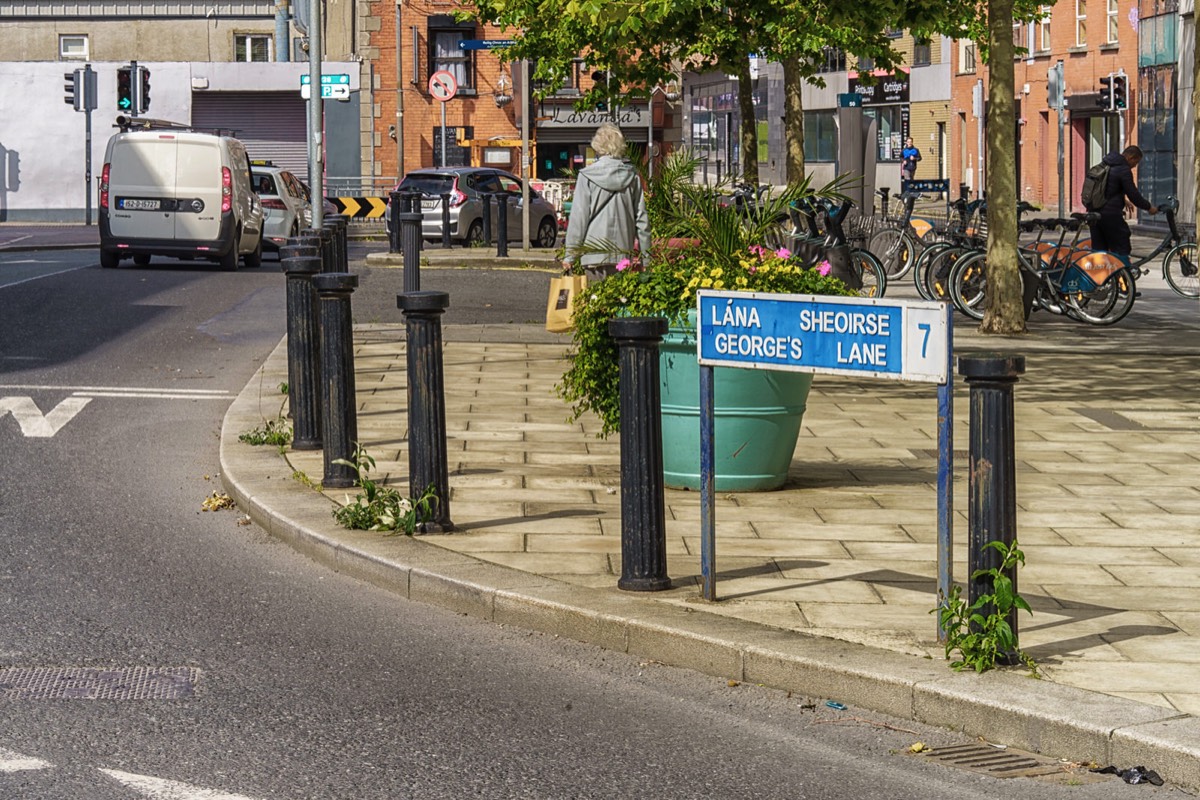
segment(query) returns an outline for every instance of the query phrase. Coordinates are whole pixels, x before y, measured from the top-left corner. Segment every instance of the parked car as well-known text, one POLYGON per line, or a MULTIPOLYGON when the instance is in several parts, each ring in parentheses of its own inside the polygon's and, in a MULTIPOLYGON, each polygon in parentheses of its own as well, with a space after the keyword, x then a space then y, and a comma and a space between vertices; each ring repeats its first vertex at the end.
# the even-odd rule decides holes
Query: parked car
MULTIPOLYGON (((509 173, 491 168, 471 167, 449 167, 416 170, 407 174, 395 189, 401 192, 420 192, 422 196, 422 234, 425 239, 438 240, 442 234, 442 194, 449 194, 450 234, 452 239, 465 244, 483 243, 483 193, 494 194, 491 207, 492 237, 496 238, 498 223, 497 203, 501 201, 507 204, 507 241, 521 241, 523 233, 522 185, 520 179, 509 173)), ((554 248, 558 233, 555 208, 537 192, 530 188, 530 236, 533 247, 554 248)), ((393 210, 389 206, 388 219, 393 210)))
POLYGON ((177 258, 214 260, 225 270, 237 270, 239 257, 251 268, 261 265, 263 230, 263 208, 251 184, 251 169, 244 145, 235 138, 170 127, 114 133, 107 145, 99 192, 100 263, 103 268, 116 268, 122 259, 131 258, 138 267, 149 264, 152 256, 163 255, 177 258))
POLYGON ((310 192, 292 172, 275 166, 271 163, 252 161, 252 182, 264 208, 264 247, 277 250, 285 244, 288 238, 297 236, 301 230, 311 225, 311 210, 308 198, 310 192))

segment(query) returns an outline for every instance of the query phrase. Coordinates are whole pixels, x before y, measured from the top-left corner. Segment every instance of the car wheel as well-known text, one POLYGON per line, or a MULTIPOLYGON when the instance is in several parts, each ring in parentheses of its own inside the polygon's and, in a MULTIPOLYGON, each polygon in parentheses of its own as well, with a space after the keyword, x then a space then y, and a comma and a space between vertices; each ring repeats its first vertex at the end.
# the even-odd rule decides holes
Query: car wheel
POLYGON ((481 220, 477 220, 470 224, 465 241, 466 246, 471 247, 477 247, 486 245, 483 235, 483 226, 481 220))
POLYGON ((535 241, 534 246, 540 248, 550 248, 554 247, 557 237, 557 226, 553 218, 545 216, 539 225, 535 241))
POLYGON ((139 267, 147 267, 151 262, 151 256, 148 254, 137 254, 133 256, 133 263, 139 267))
POLYGON ((260 233, 254 250, 244 256, 245 264, 246 268, 254 269, 261 268, 263 252, 263 246, 261 233, 260 233))
POLYGON ((239 229, 235 234, 227 252, 220 256, 218 264, 221 270, 230 272, 237 271, 239 258, 237 244, 241 236, 241 232, 239 229))
POLYGON ((100 263, 102 268, 109 269, 113 269, 118 267, 120 262, 120 257, 116 252, 102 249, 100 252, 100 263))

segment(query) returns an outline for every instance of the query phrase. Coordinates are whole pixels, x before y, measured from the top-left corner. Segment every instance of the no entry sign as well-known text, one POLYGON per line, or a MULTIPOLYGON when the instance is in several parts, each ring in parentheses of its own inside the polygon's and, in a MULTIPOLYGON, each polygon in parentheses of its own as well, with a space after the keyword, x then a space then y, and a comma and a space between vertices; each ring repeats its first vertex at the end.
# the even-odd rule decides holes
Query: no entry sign
POLYGON ((457 91, 458 86, 455 78, 452 73, 444 70, 440 70, 431 75, 429 82, 429 92, 432 97, 441 102, 445 102, 454 97, 457 91))

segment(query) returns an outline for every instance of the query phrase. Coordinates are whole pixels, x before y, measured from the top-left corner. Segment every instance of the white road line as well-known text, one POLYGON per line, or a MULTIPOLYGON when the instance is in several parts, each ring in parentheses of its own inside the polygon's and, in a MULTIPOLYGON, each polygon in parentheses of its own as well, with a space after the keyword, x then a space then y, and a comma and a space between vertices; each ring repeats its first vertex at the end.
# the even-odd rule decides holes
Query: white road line
POLYGON ((72 267, 54 272, 42 274, 16 281, 6 282, 0 281, 0 288, 6 288, 19 285, 41 279, 81 269, 87 268, 87 264, 82 266, 72 267))
POLYGON ((214 395, 229 395, 228 390, 208 389, 197 389, 154 387, 96 386, 27 385, 10 385, 0 384, 0 390, 53 391, 89 392, 98 391, 143 392, 169 392, 179 394, 214 395))
POLYGON ((13 751, 0 747, 0 773, 12 773, 16 772, 46 769, 52 766, 49 762, 36 758, 23 756, 13 751))
POLYGON ((126 786, 138 791, 151 800, 254 800, 246 796, 227 793, 216 790, 207 789, 184 783, 114 770, 102 769, 100 771, 126 786))
POLYGON ((18 423, 22 434, 28 438, 51 438, 68 422, 73 418, 90 402, 91 398, 83 397, 69 397, 62 400, 55 408, 43 415, 31 397, 0 397, 0 418, 10 412, 18 423))
POLYGON ((233 394, 209 395, 204 395, 169 393, 155 393, 140 391, 77 391, 72 393, 72 396, 85 397, 114 397, 137 398, 180 399, 200 400, 207 399, 228 400, 233 398, 233 394))

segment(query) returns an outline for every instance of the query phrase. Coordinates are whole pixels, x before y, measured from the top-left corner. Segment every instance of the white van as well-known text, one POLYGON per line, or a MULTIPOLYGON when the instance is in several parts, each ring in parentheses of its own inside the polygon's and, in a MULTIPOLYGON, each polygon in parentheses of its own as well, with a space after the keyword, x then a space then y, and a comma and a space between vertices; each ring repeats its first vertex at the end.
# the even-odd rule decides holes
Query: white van
POLYGON ((262 259, 263 213, 261 202, 252 187, 250 165, 244 145, 235 138, 173 127, 119 132, 108 141, 99 194, 100 259, 103 268, 116 268, 122 259, 130 258, 139 266, 147 265, 153 255, 217 261, 223 270, 236 271, 240 256, 250 268, 259 267, 262 259))

